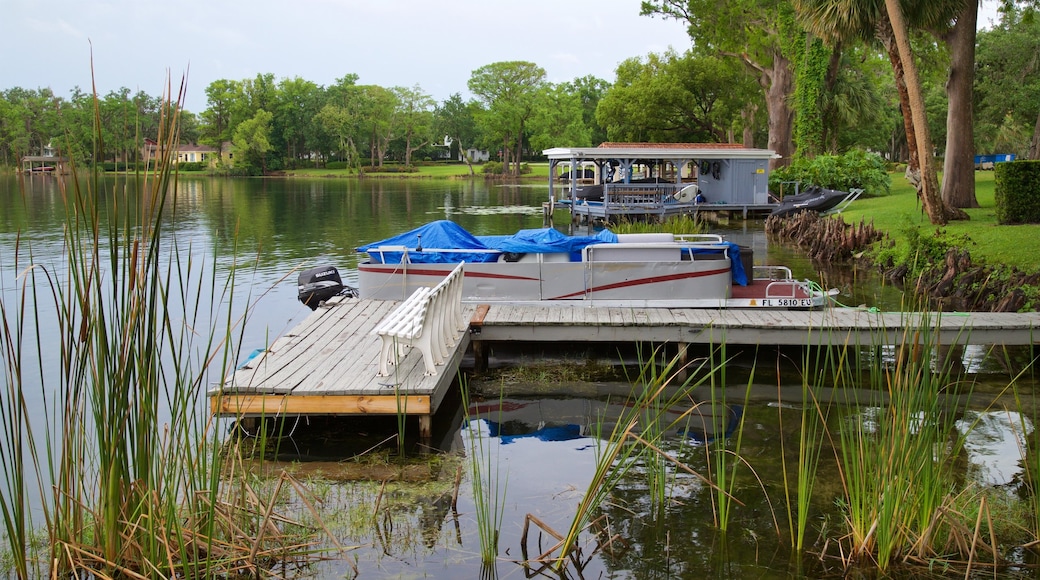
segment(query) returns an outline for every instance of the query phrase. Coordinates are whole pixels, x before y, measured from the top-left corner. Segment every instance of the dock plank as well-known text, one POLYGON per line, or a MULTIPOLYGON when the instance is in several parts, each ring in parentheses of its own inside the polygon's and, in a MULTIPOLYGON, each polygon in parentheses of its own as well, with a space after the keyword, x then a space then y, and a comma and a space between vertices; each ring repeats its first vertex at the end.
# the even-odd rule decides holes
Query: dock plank
POLYGON ((408 414, 433 413, 453 382, 464 352, 473 338, 483 341, 626 341, 792 345, 833 344, 898 344, 918 333, 923 324, 941 344, 1040 345, 1040 313, 918 313, 880 312, 857 308, 834 308, 818 310, 608 308, 592 307, 579 301, 563 304, 510 304, 464 305, 464 315, 481 333, 462 332, 435 376, 426 377, 421 355, 413 348, 397 362, 390 377, 377 377, 380 340, 370 332, 398 303, 393 301, 334 299, 306 317, 301 323, 272 342, 264 352, 234 372, 225 384, 210 392, 212 412, 225 415, 275 413, 325 414, 338 415, 397 412, 406 401, 408 414))

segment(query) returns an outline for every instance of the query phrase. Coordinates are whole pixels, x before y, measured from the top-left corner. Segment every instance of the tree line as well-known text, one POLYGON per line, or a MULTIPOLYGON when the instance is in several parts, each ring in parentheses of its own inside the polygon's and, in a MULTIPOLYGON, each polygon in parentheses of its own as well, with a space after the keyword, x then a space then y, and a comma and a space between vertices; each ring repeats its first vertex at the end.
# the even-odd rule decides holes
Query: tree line
MULTIPOLYGON (((614 83, 588 76, 561 83, 547 82, 545 71, 535 63, 519 61, 491 63, 472 72, 466 88, 473 97, 466 101, 459 92, 439 103, 419 87, 364 85, 351 73, 326 87, 298 77, 279 79, 268 73, 250 79, 213 81, 205 89, 207 108, 197 115, 183 112, 182 141, 211 145, 242 171, 265 172, 337 162, 355 168, 438 157, 448 142, 454 151, 472 148, 491 151, 510 173, 519 173, 521 160, 552 146, 591 146, 606 141, 688 142, 736 142, 777 150, 782 165, 793 159, 860 148, 883 153, 888 159, 906 161, 919 184, 926 210, 936 223, 964 216, 955 209, 974 205, 973 154, 1003 152, 1036 159, 1040 130, 1040 88, 1037 74, 1040 31, 1034 8, 1005 3, 999 25, 975 35, 978 5, 974 0, 733 0, 722 4, 709 0, 660 0, 643 2, 643 14, 679 19, 688 24, 692 47, 687 51, 633 57, 619 64, 614 83), (940 191, 933 151, 944 153, 944 180, 940 191)), ((159 99, 123 88, 98 97, 103 147, 95 148, 92 140, 93 96, 76 88, 67 100, 46 89, 13 88, 0 93, 0 163, 10 165, 50 143, 61 146, 64 154, 86 163, 129 158, 157 131, 159 99)))

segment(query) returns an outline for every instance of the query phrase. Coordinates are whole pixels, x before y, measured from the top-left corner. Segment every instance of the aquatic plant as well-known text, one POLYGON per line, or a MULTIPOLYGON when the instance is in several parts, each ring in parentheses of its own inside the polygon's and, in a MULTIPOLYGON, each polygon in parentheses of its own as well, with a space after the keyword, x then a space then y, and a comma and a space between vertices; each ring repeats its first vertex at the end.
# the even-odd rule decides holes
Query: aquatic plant
POLYGON ((958 433, 951 418, 960 403, 959 398, 970 394, 971 388, 954 379, 948 366, 933 367, 932 352, 938 344, 928 315, 922 314, 901 339, 900 352, 890 366, 875 355, 865 373, 848 364, 839 375, 849 408, 859 411, 844 418, 840 428, 840 467, 844 493, 842 504, 848 530, 845 558, 849 565, 870 560, 883 572, 896 561, 914 558, 923 562, 944 553, 944 539, 959 533, 947 507, 955 494, 954 463, 962 450, 964 434, 958 433), (868 376, 875 400, 865 401, 856 398, 856 377, 868 376))
POLYGON ((610 229, 617 234, 632 233, 650 233, 669 232, 675 234, 697 234, 704 233, 707 228, 702 221, 688 215, 671 216, 662 223, 651 221, 639 221, 623 219, 610 225, 610 229))
POLYGON ((558 533, 530 514, 526 518, 521 542, 525 557, 525 565, 538 575, 550 569, 561 575, 571 566, 580 571, 599 549, 609 549, 618 538, 609 532, 609 525, 603 522, 599 511, 617 487, 638 469, 644 469, 651 495, 652 511, 659 511, 664 505, 669 476, 665 466, 669 465, 696 477, 713 487, 712 483, 664 449, 661 444, 665 434, 687 424, 690 416, 696 409, 691 392, 717 369, 708 367, 708 358, 689 365, 697 368, 690 378, 677 385, 672 385, 678 370, 687 371, 681 365, 682 355, 676 355, 659 368, 656 351, 642 367, 621 416, 614 422, 610 434, 605 433, 605 418, 601 417, 595 424, 596 458, 595 471, 566 533, 558 533), (556 539, 557 543, 533 558, 527 555, 526 539, 531 522, 556 539), (592 554, 584 554, 579 545, 582 533, 594 528, 600 539, 592 554), (665 414, 677 406, 685 406, 686 410, 670 422, 665 414))
MULTIPOLYGON (((0 465, 0 510, 16 577, 201 577, 255 574, 272 565, 305 565, 319 548, 310 540, 315 530, 287 525, 274 510, 284 490, 292 487, 307 504, 302 488, 288 476, 280 477, 269 501, 252 489, 235 446, 224 446, 204 403, 208 384, 223 381, 235 358, 233 335, 241 330, 234 300, 235 268, 224 281, 212 265, 199 264, 167 227, 165 212, 175 205, 178 122, 185 91, 184 81, 175 96, 168 85, 162 101, 156 159, 150 170, 127 179, 124 186, 107 191, 97 166, 85 182, 76 174, 60 184, 66 208, 62 264, 36 263, 27 239, 28 263, 16 263, 20 273, 19 302, 0 301, 2 361, 5 383, 0 398, 1 444, 6 451, 0 465), (34 560, 32 531, 41 523, 32 519, 30 505, 41 506, 47 554, 34 560), (30 395, 43 400, 44 415, 31 417, 26 400, 30 395), (200 296, 214 296, 207 308, 200 296)), ((95 147, 101 152, 99 111, 95 95, 95 147)))
POLYGON ((802 362, 801 400, 799 406, 799 422, 797 456, 794 461, 794 479, 792 483, 784 438, 785 433, 783 416, 786 406, 778 390, 777 414, 781 440, 780 445, 782 477, 789 533, 796 552, 801 553, 805 548, 805 537, 808 530, 809 517, 823 446, 830 441, 830 433, 827 429, 830 406, 822 402, 819 393, 821 384, 834 384, 835 377, 845 365, 848 349, 822 348, 806 349, 802 362))
POLYGON ((480 425, 484 420, 479 415, 473 416, 469 415, 470 403, 470 395, 467 381, 460 377, 460 388, 462 395, 469 454, 468 464, 480 545, 481 562, 486 565, 493 564, 498 555, 498 547, 505 506, 505 495, 508 478, 508 473, 504 477, 500 469, 499 447, 481 432, 480 425))

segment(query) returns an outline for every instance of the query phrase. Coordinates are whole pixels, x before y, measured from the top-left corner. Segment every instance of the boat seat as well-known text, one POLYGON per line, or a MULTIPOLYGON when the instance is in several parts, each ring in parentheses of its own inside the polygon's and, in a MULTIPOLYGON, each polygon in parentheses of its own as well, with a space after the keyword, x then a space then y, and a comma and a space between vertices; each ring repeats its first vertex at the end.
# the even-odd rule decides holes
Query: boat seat
POLYGON ((413 347, 421 353, 425 367, 425 376, 437 375, 436 365, 442 365, 450 352, 449 347, 454 345, 466 327, 461 302, 464 273, 462 262, 448 276, 433 288, 421 287, 416 290, 377 324, 371 333, 379 336, 382 342, 379 358, 379 376, 389 376, 389 365, 398 363, 413 347))

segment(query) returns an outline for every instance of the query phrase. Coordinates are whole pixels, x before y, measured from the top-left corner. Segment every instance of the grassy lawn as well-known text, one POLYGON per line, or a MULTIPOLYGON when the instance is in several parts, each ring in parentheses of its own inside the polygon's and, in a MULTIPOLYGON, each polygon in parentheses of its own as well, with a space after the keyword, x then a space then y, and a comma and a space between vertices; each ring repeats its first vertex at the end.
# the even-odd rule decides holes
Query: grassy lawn
MULTIPOLYGON (((966 246, 975 261, 982 260, 990 264, 1007 264, 1032 273, 1040 269, 1040 224, 1024 225, 998 225, 995 217, 994 198, 994 180, 992 171, 977 171, 976 176, 976 196, 981 208, 965 210, 971 217, 970 221, 951 222, 942 229, 954 239, 966 237, 969 241, 966 246)), ((931 225, 921 209, 914 190, 901 174, 892 174, 892 191, 888 196, 858 199, 842 214, 848 223, 857 223, 862 220, 873 223, 875 227, 887 232, 899 243, 906 238, 905 232, 908 227, 916 227, 924 233, 933 234, 937 228, 931 225)))
MULTIPOLYGON (((365 178, 446 178, 469 177, 469 168, 464 163, 456 164, 439 164, 418 166, 416 172, 400 173, 366 173, 365 178)), ((298 177, 331 177, 354 178, 358 175, 345 169, 335 170, 320 168, 305 168, 284 171, 287 176, 298 177)), ((523 179, 548 177, 548 163, 529 163, 532 172, 522 175, 523 179)), ((474 170, 476 177, 483 177, 481 165, 474 165, 474 170)))

